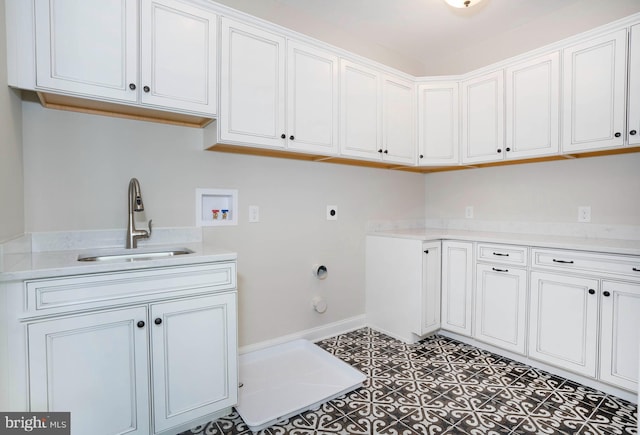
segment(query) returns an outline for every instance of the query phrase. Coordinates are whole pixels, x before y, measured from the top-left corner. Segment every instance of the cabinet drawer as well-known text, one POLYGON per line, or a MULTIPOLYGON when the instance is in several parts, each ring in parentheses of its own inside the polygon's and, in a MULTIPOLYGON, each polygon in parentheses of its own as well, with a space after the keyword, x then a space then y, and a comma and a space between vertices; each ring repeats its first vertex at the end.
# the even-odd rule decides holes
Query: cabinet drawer
POLYGON ((84 275, 51 279, 26 281, 27 305, 27 316, 50 314, 138 302, 143 302, 148 300, 201 293, 205 291, 218 291, 236 288, 236 264, 232 262, 201 265, 152 269, 139 271, 84 275))
POLYGON ((640 280, 640 257, 632 256, 609 254, 603 254, 587 252, 563 250, 532 249, 532 267, 568 271, 572 270, 583 273, 622 275, 640 280))
POLYGON ((478 244, 477 251, 477 260, 482 261, 486 261, 523 266, 527 266, 528 254, 528 248, 523 246, 511 245, 487 244, 478 244))

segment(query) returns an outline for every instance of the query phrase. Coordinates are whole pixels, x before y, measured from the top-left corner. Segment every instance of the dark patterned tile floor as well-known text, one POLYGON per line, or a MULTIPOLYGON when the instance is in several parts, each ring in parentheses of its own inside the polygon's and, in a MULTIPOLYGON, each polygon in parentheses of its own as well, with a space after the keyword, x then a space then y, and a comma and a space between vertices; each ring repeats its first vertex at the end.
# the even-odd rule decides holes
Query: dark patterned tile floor
MULTIPOLYGON (((324 404, 319 409, 305 412, 259 432, 260 435, 396 434, 409 435, 413 434, 472 435, 489 434, 616 435, 637 434, 637 406, 629 402, 551 374, 440 335, 433 336, 413 345, 408 345, 369 328, 363 328, 321 341, 318 345, 365 373, 368 377, 362 388, 324 404)), ((236 411, 229 416, 185 432, 180 435, 252 434, 236 411)))

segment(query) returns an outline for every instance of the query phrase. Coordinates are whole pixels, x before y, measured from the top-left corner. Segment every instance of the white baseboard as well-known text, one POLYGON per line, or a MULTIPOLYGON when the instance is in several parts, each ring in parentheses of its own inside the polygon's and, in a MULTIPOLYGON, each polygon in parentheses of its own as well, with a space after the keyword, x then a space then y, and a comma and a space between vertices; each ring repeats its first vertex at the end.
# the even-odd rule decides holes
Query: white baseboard
POLYGON ((242 354, 259 350, 291 341, 299 339, 306 339, 313 342, 316 342, 326 338, 352 331, 366 326, 366 318, 364 314, 329 324, 283 336, 250 345, 239 347, 239 353, 242 354))

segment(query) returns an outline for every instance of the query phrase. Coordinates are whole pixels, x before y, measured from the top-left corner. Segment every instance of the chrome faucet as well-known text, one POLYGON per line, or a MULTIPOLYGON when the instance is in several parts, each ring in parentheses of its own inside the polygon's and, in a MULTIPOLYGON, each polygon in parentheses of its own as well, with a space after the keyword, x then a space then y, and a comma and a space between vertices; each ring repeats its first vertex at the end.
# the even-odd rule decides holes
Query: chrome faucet
POLYGON ((137 240, 140 238, 149 238, 152 231, 152 220, 149 220, 148 226, 148 230, 136 230, 135 225, 134 212, 139 212, 144 211, 144 206, 141 195, 140 184, 136 178, 131 178, 128 189, 128 222, 126 244, 126 249, 137 248, 137 240))

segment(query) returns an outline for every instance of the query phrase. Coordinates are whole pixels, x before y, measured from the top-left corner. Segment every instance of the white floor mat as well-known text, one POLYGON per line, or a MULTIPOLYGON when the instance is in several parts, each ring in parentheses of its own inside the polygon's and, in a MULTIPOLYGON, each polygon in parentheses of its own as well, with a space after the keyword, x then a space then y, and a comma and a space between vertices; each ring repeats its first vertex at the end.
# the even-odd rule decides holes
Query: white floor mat
POLYGON ((366 378, 364 374, 309 341, 301 339, 260 350, 240 355, 239 366, 240 385, 237 411, 252 431, 258 431, 278 422, 310 409, 315 409, 323 403, 360 387, 366 378))

